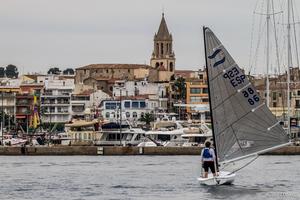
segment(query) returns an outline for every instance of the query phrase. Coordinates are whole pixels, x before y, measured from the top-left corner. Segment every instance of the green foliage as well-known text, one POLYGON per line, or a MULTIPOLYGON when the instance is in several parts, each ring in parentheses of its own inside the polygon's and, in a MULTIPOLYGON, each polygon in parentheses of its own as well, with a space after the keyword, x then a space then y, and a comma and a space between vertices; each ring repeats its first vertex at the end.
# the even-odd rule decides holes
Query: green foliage
POLYGON ((0 68, 0 78, 6 77, 5 76, 5 68, 1 67, 0 68))
POLYGON ((63 74, 66 75, 74 75, 75 73, 73 69, 72 68, 68 68, 64 70, 63 69, 63 74))
POLYGON ((14 65, 10 64, 6 67, 5 74, 7 78, 18 78, 18 74, 19 74, 17 67, 14 65))
POLYGON ((55 67, 54 68, 50 68, 47 73, 48 74, 53 74, 58 75, 62 72, 58 69, 60 68, 55 67))
POLYGON ((150 113, 145 113, 144 116, 141 117, 140 120, 141 121, 146 123, 146 125, 150 125, 150 123, 154 121, 154 115, 150 113))
POLYGON ((186 86, 185 79, 182 77, 178 77, 180 78, 177 78, 174 82, 172 86, 173 91, 177 92, 176 93, 176 99, 178 99, 185 100, 186 96, 186 86))

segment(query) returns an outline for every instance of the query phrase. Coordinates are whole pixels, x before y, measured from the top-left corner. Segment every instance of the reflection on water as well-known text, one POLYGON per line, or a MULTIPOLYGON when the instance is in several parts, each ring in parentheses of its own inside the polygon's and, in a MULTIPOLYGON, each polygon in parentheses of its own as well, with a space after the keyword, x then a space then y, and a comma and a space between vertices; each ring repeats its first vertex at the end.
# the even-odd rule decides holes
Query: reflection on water
POLYGON ((7 157, 0 157, 1 166, 0 171, 0 189, 1 199, 114 199, 168 199, 172 200, 183 199, 189 200, 194 199, 243 199, 247 200, 258 199, 268 200, 287 199, 300 199, 298 192, 300 188, 300 173, 296 170, 300 167, 299 156, 267 156, 261 157, 241 171, 237 174, 235 183, 232 185, 216 186, 208 186, 200 185, 196 179, 200 172, 199 156, 107 156, 103 157, 79 156, 61 157, 51 156, 47 157, 39 156, 7 157))

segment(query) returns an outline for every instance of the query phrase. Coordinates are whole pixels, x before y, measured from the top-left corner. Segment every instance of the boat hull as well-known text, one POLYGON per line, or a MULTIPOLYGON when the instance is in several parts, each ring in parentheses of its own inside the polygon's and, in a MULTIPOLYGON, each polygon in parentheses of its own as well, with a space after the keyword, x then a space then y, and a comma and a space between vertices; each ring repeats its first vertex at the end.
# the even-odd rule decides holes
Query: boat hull
POLYGON ((232 184, 234 181, 235 177, 235 173, 227 172, 225 171, 221 171, 217 177, 215 177, 211 174, 208 175, 208 178, 203 178, 201 177, 197 178, 198 182, 203 185, 221 185, 232 184))

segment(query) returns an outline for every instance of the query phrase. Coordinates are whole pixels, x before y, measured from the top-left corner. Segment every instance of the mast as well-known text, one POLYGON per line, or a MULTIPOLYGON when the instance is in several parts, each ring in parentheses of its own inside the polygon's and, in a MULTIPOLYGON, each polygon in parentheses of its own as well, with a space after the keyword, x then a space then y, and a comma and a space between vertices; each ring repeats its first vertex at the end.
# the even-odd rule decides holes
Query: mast
POLYGON ((266 98, 266 102, 268 107, 270 107, 270 94, 269 77, 269 45, 270 47, 269 42, 270 26, 270 0, 267 0, 267 12, 266 16, 267 20, 267 41, 266 58, 267 56, 266 61, 267 68, 266 87, 266 93, 267 91, 266 98))
POLYGON ((207 58, 206 43, 206 37, 205 32, 206 28, 207 27, 203 26, 203 31, 204 43, 205 59, 205 63, 207 79, 208 88, 209 102, 209 106, 211 118, 211 123, 213 139, 215 151, 216 161, 216 165, 218 169, 218 154, 216 142, 215 135, 214 127, 213 116, 211 100, 210 85, 209 77, 208 66, 207 58))
POLYGON ((288 9, 287 13, 288 17, 287 24, 287 39, 288 51, 287 53, 288 57, 287 74, 287 98, 288 110, 287 114, 288 126, 288 130, 287 134, 290 135, 290 77, 291 59, 291 35, 290 37, 291 32, 290 15, 290 6, 291 0, 288 0, 288 9))

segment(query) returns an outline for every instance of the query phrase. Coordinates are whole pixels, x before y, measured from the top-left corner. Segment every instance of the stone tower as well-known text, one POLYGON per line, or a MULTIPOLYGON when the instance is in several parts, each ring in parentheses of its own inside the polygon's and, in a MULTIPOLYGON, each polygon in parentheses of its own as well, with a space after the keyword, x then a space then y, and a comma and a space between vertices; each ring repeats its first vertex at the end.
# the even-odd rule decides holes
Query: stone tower
POLYGON ((170 80, 170 77, 174 74, 175 68, 175 55, 172 48, 173 48, 172 41, 172 36, 169 32, 167 26, 164 16, 163 12, 160 25, 158 31, 154 36, 154 48, 151 59, 150 64, 154 68, 159 70, 160 74, 159 76, 162 81, 165 80, 170 80))

